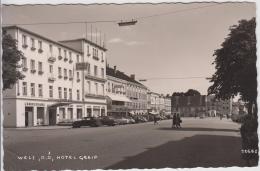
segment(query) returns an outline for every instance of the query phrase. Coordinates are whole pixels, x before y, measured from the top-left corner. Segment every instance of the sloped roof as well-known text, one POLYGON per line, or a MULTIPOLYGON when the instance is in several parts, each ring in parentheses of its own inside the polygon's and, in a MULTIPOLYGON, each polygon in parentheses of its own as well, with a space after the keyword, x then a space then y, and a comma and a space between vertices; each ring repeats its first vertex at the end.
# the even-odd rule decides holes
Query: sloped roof
POLYGON ((127 81, 137 84, 146 88, 147 87, 137 81, 133 79, 124 73, 118 70, 116 70, 116 73, 114 69, 107 66, 106 69, 106 75, 107 75, 117 78, 127 81))

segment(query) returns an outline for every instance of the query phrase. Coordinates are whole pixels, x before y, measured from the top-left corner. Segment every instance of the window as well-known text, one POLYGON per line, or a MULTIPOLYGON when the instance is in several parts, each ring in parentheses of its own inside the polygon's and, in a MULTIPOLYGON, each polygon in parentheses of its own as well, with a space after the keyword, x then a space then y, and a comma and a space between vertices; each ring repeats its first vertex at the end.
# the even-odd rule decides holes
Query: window
POLYGON ((31 60, 30 63, 31 70, 35 70, 35 60, 31 60))
POLYGON ((62 88, 60 87, 58 87, 58 98, 61 99, 62 99, 62 88))
POLYGON ((108 82, 108 92, 110 92, 110 82, 108 82))
POLYGON ((80 100, 80 92, 81 91, 77 90, 77 100, 80 100))
POLYGON ((64 69, 64 77, 67 77, 67 69, 64 69))
POLYGON ((53 47, 50 43, 49 48, 49 50, 52 55, 53 52, 53 47))
POLYGON ((103 52, 101 52, 101 57, 103 62, 104 61, 103 54, 103 52))
POLYGON ((62 71, 61 67, 58 67, 58 76, 62 77, 60 76, 62 76, 62 71))
POLYGON ((31 38, 31 47, 34 48, 35 48, 35 42, 34 38, 31 38))
POLYGON ((49 72, 52 73, 53 73, 53 65, 49 65, 49 72))
POLYGON ((72 100, 72 89, 69 89, 69 100, 72 100))
POLYGON ((101 75, 103 79, 104 77, 104 68, 101 68, 101 75))
POLYGON ((95 83, 95 93, 97 96, 98 92, 98 83, 95 83))
POLYGON ((77 55, 76 59, 77 57, 77 62, 80 62, 79 57, 79 55, 77 55))
POLYGON ((90 69, 91 65, 89 64, 88 63, 87 71, 90 76, 91 72, 91 67, 90 69))
POLYGON ((27 68, 27 58, 23 57, 25 58, 22 58, 22 68, 27 68))
POLYGON ((89 44, 87 47, 87 54, 89 54, 89 44))
POLYGON ((39 97, 42 97, 43 95, 43 88, 42 84, 39 84, 38 87, 38 93, 39 97))
POLYGON ((104 95, 104 84, 100 85, 102 86, 102 95, 104 95))
POLYGON ((87 82, 88 86, 88 93, 91 93, 91 82, 89 81, 87 82))
POLYGON ((31 96, 35 96, 35 84, 33 83, 31 83, 31 96))
POLYGON ((69 52, 69 59, 71 62, 72 58, 72 54, 73 53, 69 52))
POLYGON ((94 69, 94 75, 97 76, 98 75, 97 66, 95 64, 94 69))
POLYGON ((22 82, 24 83, 22 84, 23 86, 23 90, 22 88, 23 92, 22 90, 23 95, 27 95, 27 83, 26 82, 22 82))
POLYGON ((69 78, 72 78, 72 70, 69 70, 69 78))
POLYGON ((53 86, 49 86, 49 97, 52 98, 53 98, 53 86))
POLYGON ((64 99, 67 99, 67 88, 64 88, 64 99))
POLYGON ((43 71, 42 64, 42 62, 38 62, 38 71, 41 72, 43 71))
POLYGON ((61 55, 61 48, 58 48, 58 51, 60 57, 61 55))
POLYGON ((68 51, 64 50, 64 58, 67 58, 67 52, 68 51))
POLYGON ((22 35, 22 44, 23 46, 27 45, 27 36, 26 35, 22 35))
POLYGON ((42 41, 38 41, 38 45, 39 49, 42 49, 42 41))

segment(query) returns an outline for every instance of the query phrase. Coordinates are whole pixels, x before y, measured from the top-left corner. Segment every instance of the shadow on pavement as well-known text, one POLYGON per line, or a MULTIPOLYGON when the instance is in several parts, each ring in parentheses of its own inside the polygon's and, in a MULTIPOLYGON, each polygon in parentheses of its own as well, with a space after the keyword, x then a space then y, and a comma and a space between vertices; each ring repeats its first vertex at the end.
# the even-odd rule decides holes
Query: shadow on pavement
POLYGON ((239 130, 237 129, 223 129, 215 128, 217 129, 213 128, 206 128, 190 127, 175 128, 167 127, 162 127, 158 128, 158 130, 162 130, 177 131, 213 131, 228 132, 239 132, 239 130))
POLYGON ((245 162, 241 157, 241 138, 239 137, 208 135, 198 135, 186 138, 182 140, 178 141, 171 141, 160 146, 152 148, 146 148, 148 150, 135 156, 127 157, 122 161, 104 169, 126 169, 137 168, 141 169, 150 168, 182 168, 205 167, 225 167, 238 166, 242 167, 247 166, 245 162))

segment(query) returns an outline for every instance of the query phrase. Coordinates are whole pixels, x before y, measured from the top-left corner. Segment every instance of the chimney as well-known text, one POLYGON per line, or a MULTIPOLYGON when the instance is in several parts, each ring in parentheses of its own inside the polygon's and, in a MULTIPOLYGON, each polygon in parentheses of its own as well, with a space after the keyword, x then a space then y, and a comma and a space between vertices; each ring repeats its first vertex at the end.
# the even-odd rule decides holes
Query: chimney
POLYGON ((116 73, 116 66, 114 66, 114 73, 116 73))
POLYGON ((135 80, 135 74, 131 74, 130 77, 131 79, 135 80))

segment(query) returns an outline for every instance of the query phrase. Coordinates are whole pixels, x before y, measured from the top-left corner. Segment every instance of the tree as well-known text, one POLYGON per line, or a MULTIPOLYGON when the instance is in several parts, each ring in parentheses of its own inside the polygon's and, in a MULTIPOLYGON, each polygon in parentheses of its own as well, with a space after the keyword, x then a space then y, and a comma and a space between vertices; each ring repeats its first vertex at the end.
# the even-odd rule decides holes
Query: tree
POLYGON ((18 65, 18 62, 24 57, 22 52, 17 49, 17 41, 10 36, 12 35, 7 34, 6 31, 3 31, 2 42, 3 53, 2 56, 3 68, 3 73, 2 77, 3 81, 3 90, 11 88, 17 81, 17 80, 25 78, 24 77, 24 75, 18 70, 21 66, 18 65))
MULTIPOLYGON (((237 95, 240 94, 243 101, 247 102, 249 106, 248 113, 251 114, 252 112, 252 106, 257 106, 256 98, 257 96, 257 81, 256 58, 256 43, 255 26, 256 28, 255 17, 250 20, 240 20, 238 25, 230 26, 230 32, 228 36, 225 40, 221 45, 221 48, 216 50, 213 55, 215 58, 214 62, 216 71, 210 80, 213 84, 208 88, 208 94, 215 94, 217 98, 224 99, 228 99, 237 95)), ((255 109, 255 114, 257 113, 255 109)))
POLYGON ((197 96, 201 95, 199 91, 193 89, 189 89, 188 91, 184 93, 185 92, 175 92, 171 95, 174 96, 197 96))

